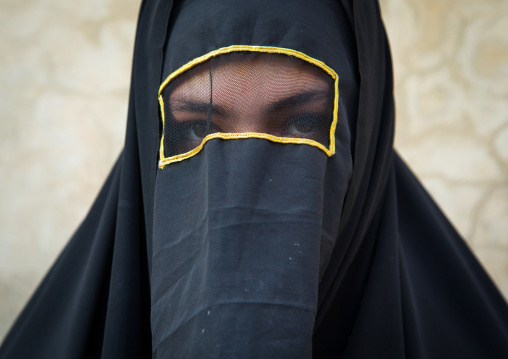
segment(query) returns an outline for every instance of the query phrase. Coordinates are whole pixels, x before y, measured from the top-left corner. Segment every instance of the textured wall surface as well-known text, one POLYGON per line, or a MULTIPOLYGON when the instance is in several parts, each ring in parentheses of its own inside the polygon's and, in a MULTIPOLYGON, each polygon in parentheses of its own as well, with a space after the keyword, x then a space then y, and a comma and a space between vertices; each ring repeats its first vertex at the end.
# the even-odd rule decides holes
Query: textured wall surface
POLYGON ((390 39, 394 62, 397 128, 395 142, 397 148, 465 239, 494 279, 506 298, 508 298, 508 1, 502 0, 381 0, 383 15, 390 39))
MULTIPOLYGON (((139 0, 23 0, 0 0, 0 338, 2 337, 34 289, 87 212, 123 144, 133 40, 139 0)), ((382 0, 383 12, 393 51, 396 81, 397 121, 396 146, 465 238, 508 297, 508 3, 503 0, 382 0)))

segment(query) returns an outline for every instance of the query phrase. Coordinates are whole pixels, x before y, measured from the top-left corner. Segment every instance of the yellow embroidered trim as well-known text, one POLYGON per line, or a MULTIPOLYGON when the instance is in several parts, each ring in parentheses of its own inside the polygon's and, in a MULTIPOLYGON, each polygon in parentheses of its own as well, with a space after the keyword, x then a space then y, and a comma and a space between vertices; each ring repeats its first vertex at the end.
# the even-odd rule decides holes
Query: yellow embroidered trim
POLYGON ((304 144, 316 147, 322 150, 330 157, 335 153, 335 131, 337 126, 339 93, 338 86, 339 78, 335 71, 322 62, 303 53, 295 50, 283 48, 266 46, 233 45, 212 51, 189 62, 170 74, 161 85, 158 94, 158 98, 161 109, 161 116, 163 127, 163 133, 160 144, 160 156, 159 167, 162 169, 166 165, 174 162, 178 162, 193 156, 200 152, 206 142, 214 138, 227 139, 235 139, 256 138, 265 139, 275 142, 281 143, 304 144), (208 135, 204 137, 200 145, 192 150, 185 153, 169 157, 165 157, 164 152, 165 115, 164 110, 164 101, 162 96, 162 92, 169 82, 179 75, 195 66, 204 62, 213 57, 234 52, 257 52, 264 53, 283 54, 295 57, 310 63, 320 68, 330 75, 334 81, 334 99, 333 118, 330 130, 330 144, 328 148, 316 141, 303 138, 297 138, 281 137, 263 133, 250 132, 240 133, 225 133, 219 132, 208 135))

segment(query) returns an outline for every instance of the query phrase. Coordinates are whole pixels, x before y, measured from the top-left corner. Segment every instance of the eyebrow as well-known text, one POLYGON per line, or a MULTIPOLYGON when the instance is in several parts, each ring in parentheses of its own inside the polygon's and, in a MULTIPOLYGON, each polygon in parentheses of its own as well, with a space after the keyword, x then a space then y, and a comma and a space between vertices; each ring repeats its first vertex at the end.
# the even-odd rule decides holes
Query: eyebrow
POLYGON ((329 91, 306 91, 308 92, 303 92, 283 99, 272 103, 266 111, 267 112, 274 112, 289 109, 296 106, 300 106, 314 101, 319 98, 321 98, 327 95, 329 91))
MULTIPOLYGON (((307 91, 280 100, 275 102, 271 103, 266 111, 267 113, 281 111, 297 106, 300 106, 314 101, 327 95, 329 91, 307 91)), ((210 109, 210 102, 203 102, 188 100, 174 100, 171 107, 172 111, 179 111, 203 114, 207 114, 210 109)), ((227 117, 227 111, 221 106, 216 104, 212 104, 211 109, 211 113, 218 116, 227 117)))
POLYGON ((219 105, 214 104, 210 106, 210 102, 204 102, 185 100, 172 100, 171 111, 178 111, 191 112, 193 113, 208 114, 211 108, 211 113, 220 116, 226 116, 227 111, 223 107, 219 105))

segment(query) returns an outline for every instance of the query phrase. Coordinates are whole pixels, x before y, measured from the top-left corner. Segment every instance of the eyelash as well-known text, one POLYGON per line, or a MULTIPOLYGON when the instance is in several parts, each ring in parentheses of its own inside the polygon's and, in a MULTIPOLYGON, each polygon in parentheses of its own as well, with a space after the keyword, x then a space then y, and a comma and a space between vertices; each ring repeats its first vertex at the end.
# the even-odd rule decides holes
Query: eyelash
MULTIPOLYGON (((326 126, 328 126, 328 116, 318 113, 301 113, 287 118, 280 127, 278 133, 279 136, 296 137, 307 137, 321 131, 326 126)), ((198 142, 202 141, 203 138, 212 133, 220 132, 224 132, 221 128, 214 123, 206 120, 191 120, 181 123, 177 123, 173 130, 183 135, 182 141, 198 142)))
POLYGON ((283 128, 284 132, 298 134, 304 136, 318 132, 328 125, 328 116, 322 114, 316 113, 303 113, 291 117, 284 123, 283 128))
POLYGON ((194 120, 180 125, 186 136, 188 138, 193 141, 200 141, 209 134, 217 132, 222 132, 222 130, 215 124, 206 120, 194 120))

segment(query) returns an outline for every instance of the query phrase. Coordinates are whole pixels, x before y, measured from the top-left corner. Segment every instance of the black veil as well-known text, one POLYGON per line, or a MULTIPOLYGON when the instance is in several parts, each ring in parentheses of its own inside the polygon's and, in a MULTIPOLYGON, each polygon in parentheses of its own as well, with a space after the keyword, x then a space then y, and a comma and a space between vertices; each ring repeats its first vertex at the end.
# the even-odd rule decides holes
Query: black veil
MULTIPOLYGON (((295 49, 319 59, 337 71, 343 85, 344 132, 337 132, 338 143, 348 144, 328 161, 316 149, 306 148, 295 152, 322 177, 324 196, 321 201, 323 223, 335 223, 337 230, 332 246, 320 246, 320 252, 309 252, 314 271, 296 270, 295 282, 303 277, 315 288, 306 311, 284 311, 271 306, 269 310, 247 312, 237 303, 221 311, 212 332, 226 335, 240 333, 239 343, 249 342, 249 353, 243 344, 215 351, 216 340, 202 340, 202 325, 207 319, 207 306, 195 316, 195 325, 186 327, 154 357, 278 357, 355 358, 504 358, 508 356, 508 308, 497 290, 462 240, 393 149, 394 115, 391 58, 377 2, 368 0, 307 2, 229 1, 207 3, 198 0, 179 2, 150 0, 142 3, 136 38, 125 147, 91 210, 16 322, 0 348, 0 358, 82 358, 151 357, 154 338, 174 323, 163 320, 161 326, 154 326, 154 316, 164 312, 153 312, 154 286, 164 284, 164 269, 157 260, 158 232, 167 221, 159 215, 179 204, 160 200, 174 194, 165 184, 172 172, 157 168, 162 127, 156 95, 161 83, 168 74, 195 58, 222 47, 236 44, 277 46, 295 49), (275 350, 266 352, 267 330, 282 329, 299 340, 278 340, 275 350), (340 173, 348 173, 343 195, 327 196, 340 173), (318 277, 315 269, 324 253, 326 268, 318 277), (341 172, 328 164, 339 158, 345 161, 341 172), (268 319, 252 326, 253 315, 268 319), (326 198, 343 198, 337 204, 326 198), (271 315, 277 320, 267 327, 271 315), (204 24, 215 31, 202 31, 204 24)), ((275 151, 282 146, 254 139, 210 143, 203 155, 181 162, 189 171, 200 167, 205 159, 228 148, 266 152, 270 160, 290 161, 294 151, 275 151)), ((239 158, 227 157, 216 166, 238 166, 239 158)), ((270 174, 284 182, 292 177, 275 168, 270 174)), ((261 163, 246 167, 235 167, 237 172, 263 170, 261 163)), ((270 270, 281 268, 267 259, 270 270)), ((279 332, 268 333, 278 338, 279 332)))

